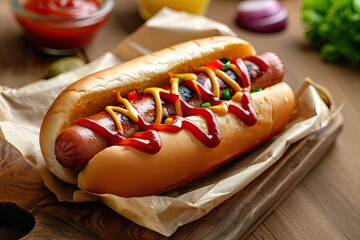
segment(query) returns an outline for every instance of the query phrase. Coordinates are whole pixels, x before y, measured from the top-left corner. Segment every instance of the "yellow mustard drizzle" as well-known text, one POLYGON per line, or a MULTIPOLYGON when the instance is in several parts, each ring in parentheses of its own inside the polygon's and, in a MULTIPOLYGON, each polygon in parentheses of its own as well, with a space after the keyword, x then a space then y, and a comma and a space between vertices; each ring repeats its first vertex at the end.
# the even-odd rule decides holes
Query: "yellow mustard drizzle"
POLYGON ((226 104, 222 102, 223 103, 221 103, 218 105, 211 106, 210 109, 211 111, 221 116, 223 116, 227 114, 228 112, 228 108, 226 104))
MULTIPOLYGON (((170 75, 171 93, 174 94, 179 95, 179 84, 181 78, 184 81, 194 81, 197 79, 197 75, 192 73, 185 73, 181 74, 172 74, 170 75)), ((178 99, 175 103, 175 107, 176 113, 178 116, 183 116, 182 111, 180 99, 178 99)))
POLYGON ((146 94, 150 94, 154 97, 155 105, 155 109, 156 113, 155 123, 161 123, 162 119, 162 107, 160 95, 160 92, 169 92, 161 88, 156 87, 152 87, 150 88, 145 89, 144 93, 146 94))
POLYGON ((242 75, 241 72, 236 65, 232 64, 230 64, 230 69, 235 72, 237 76, 241 76, 242 75))
MULTIPOLYGON (((216 77, 218 77, 222 80, 231 88, 235 91, 235 93, 231 99, 232 101, 237 102, 241 102, 241 100, 243 96, 242 90, 243 90, 239 84, 227 75, 226 73, 219 69, 215 69, 204 66, 196 69, 197 70, 206 72, 212 84, 212 89, 214 97, 220 98, 220 88, 217 80, 216 77)), ((223 116, 227 114, 228 112, 228 108, 226 104, 225 103, 221 103, 218 105, 212 106, 211 105, 210 110, 219 115, 223 116)), ((235 72, 237 76, 241 76, 241 74, 239 70, 234 64, 230 64, 230 69, 234 71, 235 72)))
MULTIPOLYGON (((170 91, 157 87, 151 87, 144 90, 144 94, 150 94, 154 97, 156 113, 155 119, 155 123, 161 123, 163 115, 160 93, 163 92, 179 95, 179 82, 184 81, 197 81, 197 75, 193 73, 183 73, 181 74, 170 74, 170 91)), ((235 93, 232 97, 231 100, 235 102, 241 102, 243 95, 241 86, 224 72, 219 69, 215 69, 205 66, 194 69, 199 72, 205 72, 208 76, 212 85, 212 92, 215 98, 220 99, 220 87, 216 77, 218 77, 224 81, 227 85, 235 91, 235 93)), ((119 92, 117 92, 117 98, 119 103, 123 104, 125 108, 117 106, 107 106, 105 110, 111 115, 119 131, 124 132, 121 123, 116 116, 114 112, 117 111, 128 117, 135 122, 138 122, 138 114, 134 108, 128 100, 120 96, 119 92)), ((226 115, 228 112, 228 108, 226 104, 222 102, 222 103, 210 107, 210 110, 219 115, 226 115)), ((175 103, 175 108, 177 116, 182 116, 182 112, 180 98, 175 103)), ((241 77, 241 72, 234 64, 230 64, 230 69, 235 72, 237 76, 241 77)), ((168 117, 165 121, 165 124, 171 124, 174 120, 168 117)), ((197 92, 200 84, 193 84, 197 92)))
POLYGON ((208 67, 204 66, 200 67, 195 69, 198 71, 202 71, 206 73, 209 77, 211 81, 212 89, 212 90, 214 97, 218 98, 219 100, 220 96, 220 89, 218 81, 216 79, 216 75, 214 70, 208 67))
POLYGON ((216 75, 222 79, 226 84, 236 92, 240 92, 242 90, 239 84, 228 76, 227 74, 219 69, 215 69, 214 72, 215 70, 216 75))
POLYGON ((172 118, 166 118, 164 122, 164 124, 172 124, 174 121, 174 119, 172 118))
POLYGON ((123 133, 123 130, 122 125, 119 119, 116 117, 115 112, 115 111, 119 112, 124 115, 128 117, 133 121, 137 123, 138 121, 138 116, 136 111, 129 101, 126 99, 121 97, 119 92, 116 92, 117 96, 117 101, 122 104, 123 104, 125 108, 124 108, 117 106, 107 106, 105 109, 106 112, 110 114, 114 121, 118 130, 122 133, 123 133))
POLYGON ((241 92, 236 92, 231 99, 232 100, 235 102, 240 102, 243 96, 243 93, 241 92))

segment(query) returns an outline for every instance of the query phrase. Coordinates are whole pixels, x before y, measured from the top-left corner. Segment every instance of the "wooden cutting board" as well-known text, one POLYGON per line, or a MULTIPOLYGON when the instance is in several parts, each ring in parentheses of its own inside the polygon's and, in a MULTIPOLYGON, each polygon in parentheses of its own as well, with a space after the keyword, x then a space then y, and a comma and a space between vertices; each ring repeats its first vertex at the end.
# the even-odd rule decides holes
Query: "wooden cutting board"
MULTIPOLYGON (((40 176, 23 158, 14 148, 0 138, 0 239, 15 239, 21 236, 25 239, 39 238, 79 239, 167 239, 166 237, 157 233, 142 227, 128 220, 101 203, 97 202, 89 203, 77 203, 59 202, 54 195, 44 185, 40 176)), ((253 231, 287 196, 315 165, 329 151, 342 128, 342 118, 335 118, 330 125, 323 129, 290 146, 284 156, 275 164, 238 193, 214 209, 208 214, 198 220, 181 227, 172 235, 170 239, 225 239, 243 239, 253 231)))

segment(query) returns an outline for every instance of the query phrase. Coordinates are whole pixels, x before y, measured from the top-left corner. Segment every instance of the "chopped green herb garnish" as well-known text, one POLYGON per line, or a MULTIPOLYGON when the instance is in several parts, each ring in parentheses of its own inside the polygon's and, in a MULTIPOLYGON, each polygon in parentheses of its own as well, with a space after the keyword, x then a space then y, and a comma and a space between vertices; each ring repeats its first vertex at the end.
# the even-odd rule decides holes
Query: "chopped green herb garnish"
POLYGON ((201 107, 206 108, 210 108, 211 106, 210 102, 205 102, 201 104, 201 107))
POLYGON ((262 88, 254 88, 250 91, 253 92, 258 92, 262 91, 262 88))
POLYGON ((186 77, 179 77, 179 81, 182 82, 186 80, 186 77))
POLYGON ((224 71, 228 70, 230 67, 230 61, 226 61, 228 62, 225 62, 221 69, 224 71))
POLYGON ((222 91, 222 96, 224 100, 230 100, 231 98, 230 92, 229 88, 227 88, 222 91))

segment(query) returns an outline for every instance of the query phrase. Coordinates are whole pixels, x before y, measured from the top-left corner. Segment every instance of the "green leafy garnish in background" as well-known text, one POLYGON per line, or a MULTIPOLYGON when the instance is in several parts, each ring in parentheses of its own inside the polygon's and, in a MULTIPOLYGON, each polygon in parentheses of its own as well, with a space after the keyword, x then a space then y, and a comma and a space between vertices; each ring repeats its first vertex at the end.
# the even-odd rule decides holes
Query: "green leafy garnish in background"
POLYGON ((356 66, 360 66, 360 0, 303 0, 302 4, 302 19, 307 28, 306 31, 306 36, 312 45, 319 49, 324 60, 332 62, 343 60, 345 60, 356 66))

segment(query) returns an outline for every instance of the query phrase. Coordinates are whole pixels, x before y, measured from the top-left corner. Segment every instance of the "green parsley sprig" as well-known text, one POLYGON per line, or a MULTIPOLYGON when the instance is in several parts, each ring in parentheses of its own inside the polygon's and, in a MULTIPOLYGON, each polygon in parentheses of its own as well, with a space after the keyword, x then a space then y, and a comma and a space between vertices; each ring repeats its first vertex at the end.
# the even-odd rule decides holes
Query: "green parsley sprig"
POLYGON ((302 19, 306 27, 306 37, 312 45, 319 50, 324 60, 332 62, 344 60, 356 66, 360 66, 360 0, 302 0, 302 19))

